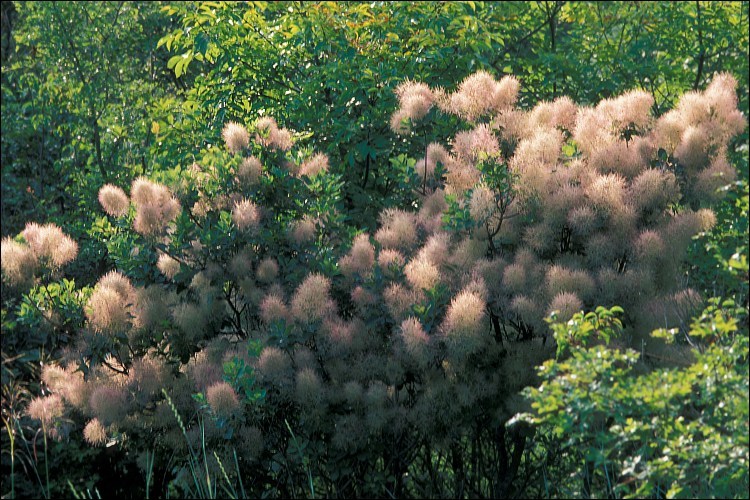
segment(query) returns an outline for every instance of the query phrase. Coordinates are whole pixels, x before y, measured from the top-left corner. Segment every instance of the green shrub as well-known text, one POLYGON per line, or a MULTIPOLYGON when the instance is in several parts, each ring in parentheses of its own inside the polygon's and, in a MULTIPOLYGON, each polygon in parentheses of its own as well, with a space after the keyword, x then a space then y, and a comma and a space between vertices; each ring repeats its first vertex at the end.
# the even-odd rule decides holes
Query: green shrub
MULTIPOLYGON (((596 313, 576 314, 567 324, 551 320, 558 346, 570 346, 568 354, 546 362, 538 369, 543 382, 539 387, 524 390, 535 411, 517 418, 538 425, 541 436, 548 435, 553 445, 544 451, 540 461, 546 478, 542 495, 550 497, 667 498, 745 498, 748 490, 748 309, 714 298, 708 308, 694 319, 684 345, 676 349, 671 357, 657 357, 630 349, 616 349, 605 345, 622 331, 617 320, 608 319, 615 310, 600 309, 596 313)), ((680 336, 675 330, 653 331, 654 336, 673 342, 680 336)))

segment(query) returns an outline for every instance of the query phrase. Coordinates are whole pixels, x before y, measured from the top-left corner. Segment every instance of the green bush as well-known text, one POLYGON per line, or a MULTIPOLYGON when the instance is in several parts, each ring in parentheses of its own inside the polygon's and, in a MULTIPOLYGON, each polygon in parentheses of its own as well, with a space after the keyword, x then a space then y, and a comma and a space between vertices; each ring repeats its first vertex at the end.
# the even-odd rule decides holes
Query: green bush
POLYGON ((570 352, 542 364, 538 371, 543 383, 538 387, 525 390, 534 412, 517 417, 537 425, 540 436, 539 445, 551 444, 531 467, 541 467, 545 476, 544 487, 538 493, 545 497, 592 498, 745 498, 748 490, 748 310, 732 302, 713 299, 709 307, 694 319, 686 339, 673 330, 656 330, 653 336, 684 344, 670 357, 657 357, 630 349, 616 349, 606 345, 622 331, 618 319, 611 319, 616 310, 599 309, 596 313, 576 314, 567 324, 551 320, 559 348, 570 352))

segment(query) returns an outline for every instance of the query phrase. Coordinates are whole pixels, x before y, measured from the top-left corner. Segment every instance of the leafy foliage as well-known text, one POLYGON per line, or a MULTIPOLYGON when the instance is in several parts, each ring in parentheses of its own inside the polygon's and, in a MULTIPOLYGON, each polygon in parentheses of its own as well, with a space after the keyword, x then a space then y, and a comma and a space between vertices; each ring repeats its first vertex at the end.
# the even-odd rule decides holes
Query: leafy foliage
MULTIPOLYGON (((601 324, 601 316, 610 317, 616 310, 599 309, 596 314, 578 315, 567 323, 551 322, 559 346, 568 344, 570 338, 582 340, 581 344, 571 346, 568 356, 545 362, 539 369, 542 385, 525 390, 535 412, 519 417, 540 426, 542 434, 549 432, 558 447, 547 450, 549 473, 563 481, 548 484, 547 496, 592 497, 740 498, 745 496, 748 484, 748 354, 747 309, 736 306, 734 302, 714 299, 709 307, 693 321, 687 340, 694 348, 676 350, 670 359, 643 360, 637 351, 590 344, 617 334, 617 329, 601 324), (597 332, 587 342, 585 332, 597 332)), ((660 330, 653 334, 674 341, 675 331, 660 330)))

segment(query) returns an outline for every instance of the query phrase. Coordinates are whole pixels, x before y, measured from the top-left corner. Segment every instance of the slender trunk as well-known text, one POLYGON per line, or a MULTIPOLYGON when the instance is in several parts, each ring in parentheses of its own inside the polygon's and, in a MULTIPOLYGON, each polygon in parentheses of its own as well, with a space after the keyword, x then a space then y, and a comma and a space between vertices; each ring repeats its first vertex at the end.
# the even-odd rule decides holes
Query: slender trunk
POLYGON ((587 460, 585 463, 583 473, 583 477, 582 494, 583 498, 591 498, 592 489, 593 466, 592 462, 587 460))
POLYGON ((462 453, 459 447, 456 443, 451 446, 451 461, 454 477, 454 498, 460 499, 464 497, 465 482, 464 463, 462 453))
POLYGON ((502 425, 497 429, 495 437, 496 445, 500 454, 498 467, 499 473, 499 479, 496 485, 496 489, 493 493, 493 497, 505 498, 509 496, 511 492, 511 488, 518 472, 521 462, 529 429, 521 427, 512 429, 511 433, 513 445, 513 449, 509 457, 505 438, 506 432, 502 425))
POLYGON ((498 316, 494 312, 490 311, 490 315, 491 321, 493 328, 495 340, 497 343, 501 344, 503 343, 502 338, 502 332, 498 316))

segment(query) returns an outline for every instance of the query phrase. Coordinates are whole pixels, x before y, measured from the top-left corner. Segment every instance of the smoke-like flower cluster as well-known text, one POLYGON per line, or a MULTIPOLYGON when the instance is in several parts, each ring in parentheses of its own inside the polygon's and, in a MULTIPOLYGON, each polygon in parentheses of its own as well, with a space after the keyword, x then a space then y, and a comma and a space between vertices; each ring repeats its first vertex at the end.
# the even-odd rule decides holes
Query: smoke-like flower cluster
POLYGON ((467 77, 459 86, 457 91, 440 102, 441 109, 454 114, 470 122, 474 122, 482 116, 503 111, 512 107, 516 102, 520 85, 519 81, 514 76, 505 76, 498 82, 488 72, 481 70, 467 77))
POLYGON ((131 196, 136 208, 136 216, 134 222, 134 230, 146 236, 159 236, 167 229, 168 224, 174 220, 181 211, 180 203, 171 194, 167 187, 160 184, 154 183, 144 177, 140 177, 133 182, 131 190, 131 196))
POLYGON ((126 331, 131 323, 132 312, 135 295, 135 290, 128 278, 116 271, 112 271, 100 279, 87 303, 86 314, 90 327, 96 332, 113 334, 126 331))
POLYGON ((236 226, 242 231, 243 231, 257 227, 260 218, 260 214, 256 204, 247 199, 242 199, 234 204, 232 212, 232 219, 236 226))
POLYGON ((49 433, 50 427, 54 425, 55 421, 63 416, 64 406, 62 398, 58 395, 53 394, 45 397, 38 397, 31 400, 27 409, 27 413, 31 418, 41 422, 49 433))
POLYGON ((250 137, 246 128, 241 124, 234 122, 227 122, 224 127, 222 133, 222 137, 228 150, 233 153, 236 154, 248 147, 250 137))
POLYGON ((111 216, 116 217, 120 217, 127 214, 130 204, 129 199, 124 191, 120 188, 111 184, 106 184, 99 190, 98 199, 105 212, 111 216))
POLYGON ((291 310, 292 314, 296 320, 303 323, 321 320, 328 315, 335 312, 335 304, 329 296, 331 284, 329 279, 320 274, 314 273, 307 276, 298 288, 291 301, 291 310))
POLYGON ((88 422, 84 428, 83 434, 86 441, 93 446, 100 446, 106 442, 107 438, 106 428, 102 424, 96 417, 88 422))
POLYGON ((262 165, 259 159, 254 156, 250 156, 242 160, 237 169, 237 177, 243 187, 248 187, 256 185, 259 181, 262 175, 262 165))
POLYGON ((218 415, 226 418, 232 415, 240 409, 240 403, 238 397, 233 388, 226 382, 218 382, 208 387, 206 394, 206 398, 212 410, 218 415))
POLYGON ((74 259, 78 253, 78 244, 67 235, 60 228, 53 224, 48 224, 40 225, 31 221, 21 233, 21 234, 28 245, 35 260, 41 264, 48 266, 53 269, 56 269, 63 266, 74 259))
POLYGON ((321 153, 317 153, 304 162, 300 167, 298 172, 299 176, 304 176, 313 177, 319 173, 328 171, 329 167, 329 160, 326 154, 321 153))
POLYGON ((285 128, 279 128, 275 119, 271 117, 264 117, 257 120, 255 124, 255 128, 256 132, 255 137, 256 142, 267 148, 274 150, 287 151, 291 149, 293 142, 291 131, 285 128))
POLYGON ((395 91, 399 101, 399 109, 391 116, 391 129, 398 134, 405 134, 410 132, 412 123, 424 118, 430 110, 435 102, 435 95, 426 84, 409 80, 406 80, 398 85, 395 91))
POLYGON ((369 236, 365 233, 357 236, 354 240, 350 252, 340 260, 339 265, 343 274, 350 277, 355 275, 367 276, 371 271, 375 261, 375 249, 369 240, 369 236))
POLYGON ((179 272, 180 268, 180 263, 174 258, 167 254, 161 254, 158 259, 157 263, 157 267, 163 275, 169 279, 173 279, 175 275, 179 272))
POLYGON ((482 333, 486 329, 485 318, 485 303, 481 296, 474 291, 464 290, 455 296, 448 307, 443 328, 444 337, 449 345, 449 351, 460 357, 477 351, 482 346, 482 333))
POLYGON ((13 286, 23 287, 27 287, 31 285, 33 281, 35 273, 38 267, 38 262, 30 248, 28 246, 14 240, 9 236, 2 239, 0 246, 0 263, 3 283, 13 286))

